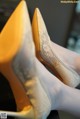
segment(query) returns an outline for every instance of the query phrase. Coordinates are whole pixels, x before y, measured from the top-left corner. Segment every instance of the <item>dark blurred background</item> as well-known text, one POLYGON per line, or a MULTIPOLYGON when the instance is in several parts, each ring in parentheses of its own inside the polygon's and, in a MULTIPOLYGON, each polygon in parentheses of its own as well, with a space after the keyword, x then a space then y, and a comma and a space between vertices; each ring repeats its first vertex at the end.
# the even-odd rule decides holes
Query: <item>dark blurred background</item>
MULTIPOLYGON (((32 18, 35 8, 37 7, 39 8, 41 12, 48 30, 50 36, 52 41, 60 45, 76 52, 80 53, 80 3, 76 4, 64 4, 59 1, 61 0, 26 0, 27 2, 28 7, 30 15, 31 20, 32 22, 32 18)), ((7 81, 2 75, 1 73, 0 76, 0 109, 13 110, 15 111, 16 110, 16 106, 13 94, 12 93, 11 89, 8 82, 7 81)), ((14 10, 20 1, 21 0, 0 0, 0 31, 1 31, 11 14, 14 10)), ((55 117, 53 116, 47 118, 52 119, 59 119, 60 116, 60 119, 78 119, 78 118, 63 112, 59 112, 59 117, 56 115, 58 115, 56 111, 55 113, 55 117)), ((9 118, 11 119, 11 117, 9 118)))

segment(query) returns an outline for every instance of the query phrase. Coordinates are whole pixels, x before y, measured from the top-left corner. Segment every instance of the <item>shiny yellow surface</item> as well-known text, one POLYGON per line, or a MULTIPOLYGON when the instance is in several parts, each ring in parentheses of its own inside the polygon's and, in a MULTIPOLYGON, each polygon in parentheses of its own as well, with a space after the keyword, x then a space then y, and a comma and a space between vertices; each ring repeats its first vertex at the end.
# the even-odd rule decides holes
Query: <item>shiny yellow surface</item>
POLYGON ((25 3, 26 2, 22 1, 21 2, 15 10, 7 22, 2 31, 0 37, 0 62, 4 62, 4 61, 6 62, 12 58, 16 53, 19 49, 20 46, 22 42, 21 38, 22 40, 22 35, 24 30, 22 29, 24 28, 22 22, 23 22, 23 18, 24 10, 23 8, 25 3))
POLYGON ((23 9, 26 7, 26 2, 23 0, 22 0, 15 10, 12 14, 8 21, 4 27, 0 35, 0 71, 7 79, 8 80, 13 92, 17 106, 18 111, 24 110, 22 109, 27 106, 31 106, 31 104, 26 94, 26 93, 25 89, 23 85, 17 77, 12 68, 12 61, 14 57, 17 53, 19 50, 21 46, 24 33, 24 27, 23 23, 24 21, 24 17, 26 13, 27 12, 23 9))
POLYGON ((40 53, 39 55, 40 49, 40 41, 39 37, 38 24, 37 15, 37 11, 36 8, 33 16, 32 25, 32 29, 34 41, 36 50, 36 54, 39 59, 41 60, 40 53))

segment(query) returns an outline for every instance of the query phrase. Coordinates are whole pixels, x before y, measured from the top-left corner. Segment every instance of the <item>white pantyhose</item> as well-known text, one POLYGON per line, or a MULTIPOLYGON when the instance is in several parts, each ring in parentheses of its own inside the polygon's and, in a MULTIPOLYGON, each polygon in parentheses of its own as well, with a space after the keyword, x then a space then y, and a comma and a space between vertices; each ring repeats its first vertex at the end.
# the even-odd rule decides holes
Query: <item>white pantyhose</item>
POLYGON ((32 38, 30 33, 28 31, 27 34, 27 38, 25 34, 25 37, 23 39, 23 43, 21 47, 21 48, 17 54, 14 58, 12 62, 12 66, 14 70, 14 72, 17 76, 20 81, 21 81, 25 88, 26 92, 25 92, 28 96, 31 102, 34 109, 34 111, 35 119, 46 119, 50 112, 51 108, 51 102, 50 93, 49 95, 48 90, 44 90, 46 89, 46 84, 43 88, 44 82, 45 81, 40 78, 42 77, 39 77, 38 70, 35 57, 34 46, 33 42, 31 40, 32 38))
POLYGON ((52 110, 57 109, 57 110, 61 110, 69 112, 78 116, 80 116, 80 91, 77 89, 75 89, 68 86, 76 87, 76 86, 80 84, 80 55, 78 54, 68 50, 54 43, 52 43, 48 34, 47 29, 41 14, 38 8, 36 10, 36 19, 38 30, 38 37, 40 37, 36 40, 39 40, 40 44, 39 44, 41 49, 40 50, 41 57, 47 62, 53 66, 56 70, 56 62, 57 60, 59 64, 57 70, 60 75, 64 76, 65 77, 61 77, 66 81, 66 79, 68 83, 63 84, 63 83, 58 80, 58 79, 45 69, 45 67, 37 61, 37 69, 39 78, 42 83, 44 88, 46 92, 49 92, 50 98, 51 100, 52 110), (70 85, 69 86, 65 85, 66 84, 70 85), (45 88, 46 85, 46 90, 45 88), (77 79, 78 77, 78 81, 77 79), (77 81, 77 85, 76 84, 77 81))
MULTIPOLYGON (((60 110, 64 110, 74 114, 80 116, 80 91, 76 89, 72 88, 69 87, 64 84, 48 71, 39 61, 36 57, 35 54, 35 50, 33 42, 32 34, 31 30, 30 23, 29 19, 25 16, 24 22, 23 25, 25 26, 24 31, 24 33, 22 39, 22 43, 20 48, 18 52, 12 61, 12 67, 14 71, 14 72, 22 84, 23 85, 24 85, 26 96, 27 94, 29 98, 34 109, 35 119, 46 119, 49 114, 51 110, 56 110, 54 109, 60 110)), ((80 66, 79 58, 80 60, 80 56, 75 53, 71 52, 60 47, 53 43, 53 47, 54 46, 56 50, 60 50, 58 52, 56 51, 57 54, 62 60, 63 61, 78 72, 79 74, 80 69, 79 64, 80 66), (69 59, 68 57, 69 55, 69 59)), ((17 115, 21 117, 23 119, 24 113, 23 114, 23 115, 19 113, 12 113, 12 115, 17 116, 17 115)), ((26 119, 26 116, 25 117, 26 119)))
MULTIPOLYGON (((35 50, 33 46, 34 46, 32 42, 32 45, 30 42, 31 37, 27 37, 30 39, 25 40, 25 36, 23 42, 22 47, 18 53, 15 57, 13 61, 12 65, 14 69, 14 71, 20 80, 24 85, 26 90, 26 94, 28 95, 31 102, 34 108, 35 118, 38 119, 46 119, 49 114, 51 110, 62 110, 67 111, 73 114, 80 116, 80 107, 79 103, 80 97, 79 95, 80 91, 76 89, 72 88, 69 87, 64 84, 57 78, 48 71, 39 61, 36 57, 34 51, 35 50), (32 49, 34 50, 31 50, 32 49)), ((75 57, 78 56, 74 53, 76 55, 72 60, 73 61, 75 60, 75 57)), ((75 69, 75 63, 73 62, 73 66, 75 69)), ((29 31, 28 34, 26 35, 29 35, 29 31)), ((65 56, 64 54, 63 58, 65 56)), ((63 51, 65 52, 64 49, 63 51)), ((69 63, 69 58, 68 61, 69 63)), ((69 57, 70 59, 70 56, 69 57)))
POLYGON ((80 90, 72 88, 66 85, 59 81, 56 77, 46 70, 44 66, 42 66, 42 64, 38 61, 37 60, 37 65, 39 73, 40 80, 43 81, 44 84, 43 84, 45 88, 45 85, 47 90, 45 91, 48 92, 50 96, 52 108, 52 110, 59 110, 66 111, 73 114, 74 115, 79 116, 80 118, 80 102, 79 104, 80 100, 80 90))
POLYGON ((56 44, 57 43, 52 42, 52 45, 53 49, 52 50, 56 51, 57 56, 59 57, 61 61, 62 61, 67 65, 73 69, 79 74, 80 74, 80 54, 77 53, 69 50, 56 44))
MULTIPOLYGON (((67 51, 63 51, 62 48, 58 48, 56 44, 55 46, 53 42, 53 46, 51 40, 48 33, 45 23, 39 9, 37 7, 34 14, 36 14, 37 29, 38 33, 37 32, 38 36, 38 39, 37 37, 35 42, 37 41, 39 45, 40 49, 39 50, 41 51, 36 51, 40 53, 39 54, 43 61, 50 65, 50 67, 56 71, 61 78, 62 81, 67 85, 71 87, 77 87, 80 83, 80 77, 78 73, 78 71, 77 73, 74 69, 75 65, 74 67, 70 67, 66 62, 66 60, 68 60, 67 63, 69 60, 67 59, 69 58, 67 54, 69 54, 65 52, 67 51), (64 53, 65 53, 68 58, 64 58, 66 57, 65 56, 64 53), (60 55, 61 53, 62 55, 62 56, 60 55)), ((73 53, 70 53, 71 55, 74 56, 73 53)), ((34 26, 34 28, 33 31, 35 28, 34 26)), ((72 63, 74 63, 73 61, 72 63)), ((71 66, 73 66, 72 64, 71 66)), ((34 38, 35 40, 35 37, 34 38)), ((53 72, 54 74, 54 71, 53 72)))

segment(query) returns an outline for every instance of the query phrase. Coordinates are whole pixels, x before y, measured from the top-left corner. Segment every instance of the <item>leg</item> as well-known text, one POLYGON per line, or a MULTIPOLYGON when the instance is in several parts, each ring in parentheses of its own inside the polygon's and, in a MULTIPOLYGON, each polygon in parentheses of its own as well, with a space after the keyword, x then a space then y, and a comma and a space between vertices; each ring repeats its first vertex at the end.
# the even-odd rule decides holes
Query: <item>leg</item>
POLYGON ((37 63, 39 67, 38 66, 39 76, 41 78, 38 78, 44 82, 44 88, 46 85, 47 90, 48 88, 50 99, 51 99, 52 109, 53 110, 61 110, 66 111, 73 114, 73 115, 80 116, 80 102, 79 104, 80 100, 80 91, 77 89, 72 88, 67 86, 61 82, 54 76, 46 70, 44 66, 42 66, 37 60, 37 63))
MULTIPOLYGON (((56 45, 52 45, 52 43, 49 36, 48 32, 43 19, 41 14, 38 8, 37 7, 34 13, 32 24, 32 27, 34 40, 36 51, 37 58, 43 63, 49 67, 53 72, 54 73, 55 73, 58 78, 67 85, 72 86, 70 87, 75 87, 79 85, 80 83, 80 77, 78 73, 74 68, 75 67, 70 67, 66 62, 65 64, 65 60, 66 59, 62 58, 63 56, 64 58, 64 52, 61 48, 61 46, 59 50, 56 50, 59 48, 55 48, 58 46, 56 45), (61 53, 62 57, 61 58, 61 55, 58 55, 61 53), (59 51, 60 49, 62 51, 59 51), (57 53, 59 52, 60 52, 60 53, 57 53)), ((65 51, 66 55, 68 54, 65 51)), ((72 56, 74 56, 73 53, 72 56)), ((66 61, 68 59, 67 57, 66 61)), ((70 52, 69 54, 71 54, 70 52)), ((72 64, 71 66, 73 66, 72 64)), ((73 65, 73 62, 72 63, 73 65)))
POLYGON ((56 55, 66 64, 70 67, 74 69, 75 70, 80 74, 80 54, 78 54, 74 52, 62 47, 58 45, 53 42, 52 41, 52 45, 53 49, 52 50, 56 51, 56 55))

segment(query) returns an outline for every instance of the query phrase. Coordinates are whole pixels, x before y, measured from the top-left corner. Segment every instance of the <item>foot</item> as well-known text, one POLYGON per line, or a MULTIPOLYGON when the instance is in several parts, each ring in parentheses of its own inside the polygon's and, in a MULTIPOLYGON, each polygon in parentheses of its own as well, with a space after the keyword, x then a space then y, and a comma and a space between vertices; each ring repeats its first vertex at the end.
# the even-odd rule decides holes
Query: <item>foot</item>
POLYGON ((52 109, 56 109, 56 104, 57 104, 56 100, 58 97, 59 92, 60 94, 61 88, 63 85, 58 79, 49 72, 48 71, 36 58, 36 57, 32 49, 33 45, 31 48, 30 45, 32 43, 28 42, 26 43, 24 43, 22 50, 21 50, 17 56, 18 57, 15 57, 13 64, 14 70, 16 73, 16 74, 24 85, 25 87, 26 93, 28 96, 29 97, 34 109, 35 118, 38 119, 46 119, 49 114, 51 110, 52 109), (16 67, 15 66, 14 68, 15 64, 17 64, 16 67), (54 100, 54 104, 53 102, 54 100))
MULTIPOLYGON (((37 58, 44 64, 48 66, 53 72, 54 74, 55 72, 56 76, 58 76, 60 80, 61 80, 67 85, 72 86, 70 87, 75 87, 79 85, 80 83, 80 77, 78 73, 71 67, 64 62, 65 61, 61 59, 61 55, 59 55, 56 49, 52 43, 48 34, 47 29, 45 25, 44 21, 40 12, 38 8, 37 7, 34 13, 32 24, 32 28, 33 32, 34 40, 36 51, 37 58)), ((65 52, 63 51, 63 49, 61 53, 65 52)))

